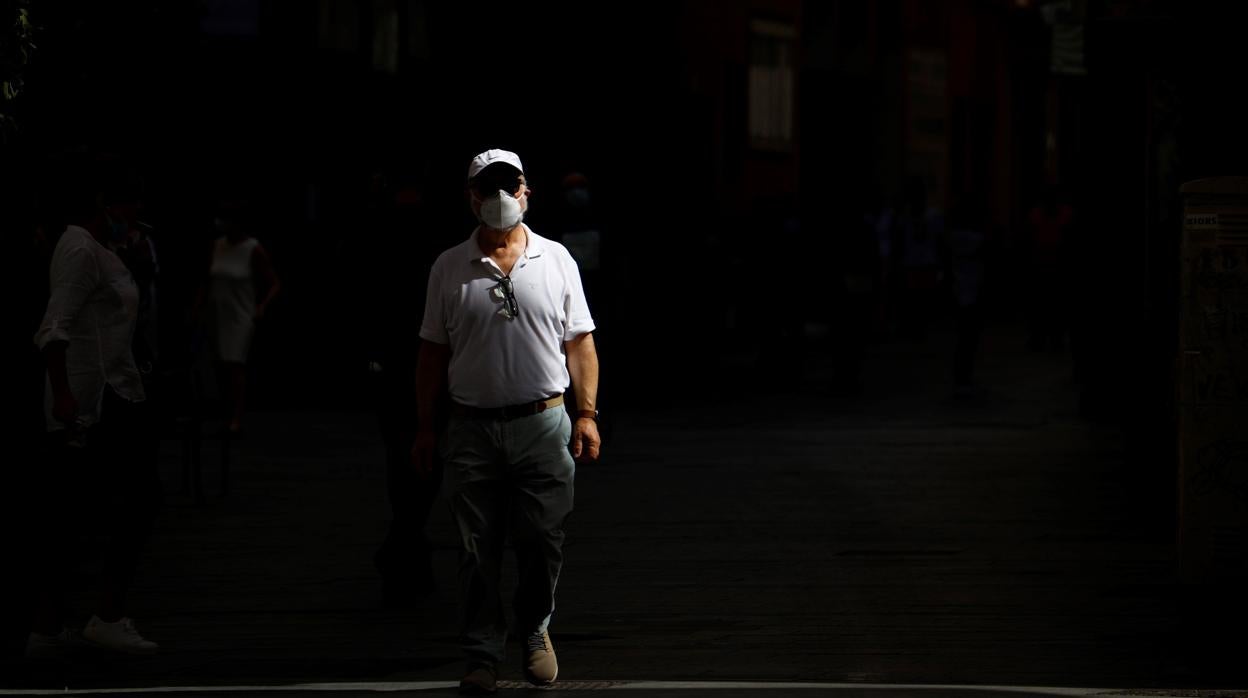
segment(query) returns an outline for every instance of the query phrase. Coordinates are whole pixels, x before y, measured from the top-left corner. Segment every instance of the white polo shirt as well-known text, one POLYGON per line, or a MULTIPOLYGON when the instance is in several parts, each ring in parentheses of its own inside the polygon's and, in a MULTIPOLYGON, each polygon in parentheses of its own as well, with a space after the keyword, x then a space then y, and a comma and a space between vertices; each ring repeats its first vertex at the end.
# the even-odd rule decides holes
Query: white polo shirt
POLYGON ((519 314, 512 320, 499 313, 506 303, 496 291, 503 275, 498 266, 479 248, 476 229, 466 241, 442 253, 432 267, 420 336, 427 341, 450 345, 449 392, 453 401, 482 409, 533 402, 565 391, 570 382, 563 343, 595 330, 576 263, 564 246, 536 235, 526 224, 527 247, 510 274, 519 314))

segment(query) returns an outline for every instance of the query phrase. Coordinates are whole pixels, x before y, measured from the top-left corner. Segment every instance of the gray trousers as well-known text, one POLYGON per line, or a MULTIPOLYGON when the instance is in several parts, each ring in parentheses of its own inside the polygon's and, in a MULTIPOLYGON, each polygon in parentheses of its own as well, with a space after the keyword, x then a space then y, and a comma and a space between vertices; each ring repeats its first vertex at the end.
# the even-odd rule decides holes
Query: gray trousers
POLYGON ((497 663, 503 660, 508 626, 499 588, 505 540, 509 535, 517 561, 518 581, 513 603, 518 635, 525 636, 545 632, 554 609, 554 592, 562 564, 563 525, 573 506, 574 462, 567 448, 571 434, 571 420, 562 408, 510 420, 495 419, 451 418, 443 444, 445 494, 461 538, 459 579, 463 616, 463 648, 469 661, 497 663))

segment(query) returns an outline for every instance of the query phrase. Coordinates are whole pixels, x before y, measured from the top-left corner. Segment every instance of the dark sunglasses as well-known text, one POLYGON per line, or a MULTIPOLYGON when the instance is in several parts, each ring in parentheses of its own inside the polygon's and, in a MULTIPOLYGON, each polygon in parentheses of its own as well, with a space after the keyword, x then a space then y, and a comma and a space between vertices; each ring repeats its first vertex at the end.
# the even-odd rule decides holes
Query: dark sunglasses
POLYGON ((479 196, 483 198, 491 196, 500 190, 508 191, 514 195, 519 192, 522 186, 526 184, 521 180, 519 175, 514 176, 488 176, 473 181, 472 186, 479 196))

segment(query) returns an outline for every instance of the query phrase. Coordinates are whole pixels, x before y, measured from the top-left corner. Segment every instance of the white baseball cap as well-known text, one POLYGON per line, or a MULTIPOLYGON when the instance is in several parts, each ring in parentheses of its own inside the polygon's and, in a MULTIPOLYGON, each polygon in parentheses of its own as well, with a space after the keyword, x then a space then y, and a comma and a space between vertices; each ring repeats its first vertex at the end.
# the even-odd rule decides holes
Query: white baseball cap
POLYGON ((524 172, 520 159, 514 152, 498 149, 491 149, 474 156, 468 170, 468 180, 473 178, 489 165, 501 162, 512 166, 522 173, 524 172))

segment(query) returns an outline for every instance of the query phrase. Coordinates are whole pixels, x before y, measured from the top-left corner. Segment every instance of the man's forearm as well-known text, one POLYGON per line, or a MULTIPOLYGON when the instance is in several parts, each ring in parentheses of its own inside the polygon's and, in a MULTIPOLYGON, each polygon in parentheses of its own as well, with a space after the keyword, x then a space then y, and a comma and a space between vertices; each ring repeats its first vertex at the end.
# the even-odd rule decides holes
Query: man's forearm
POLYGON ((567 344, 568 369, 574 388, 578 410, 597 410, 597 394, 599 378, 599 366, 592 334, 586 334, 567 344))

